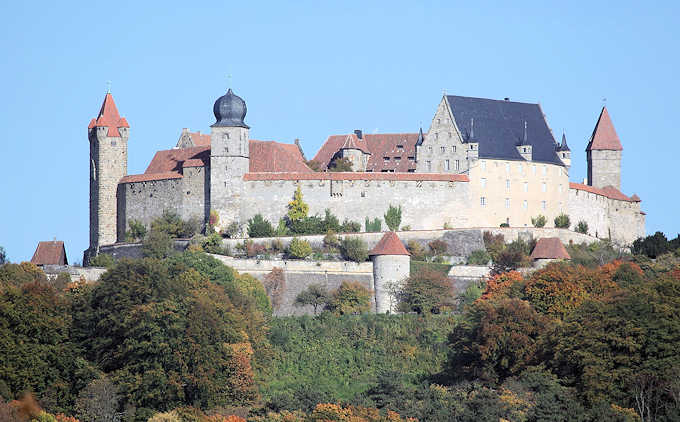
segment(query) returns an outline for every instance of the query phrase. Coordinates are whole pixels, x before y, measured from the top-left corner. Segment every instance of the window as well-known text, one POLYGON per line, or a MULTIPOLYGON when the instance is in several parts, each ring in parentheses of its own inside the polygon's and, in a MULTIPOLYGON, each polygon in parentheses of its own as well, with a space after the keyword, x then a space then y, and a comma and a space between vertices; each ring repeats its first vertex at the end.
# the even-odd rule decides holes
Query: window
POLYGON ((480 205, 482 206, 486 206, 486 197, 480 197, 480 205))
POLYGON ((397 144, 397 149, 399 150, 403 150, 404 146, 400 144, 398 146, 397 144))
POLYGON ((449 138, 451 138, 451 132, 447 132, 448 139, 449 138))
POLYGON ((545 210, 547 206, 545 199, 544 201, 541 201, 541 205, 543 210, 545 210))
POLYGON ((398 163, 400 162, 401 158, 402 157, 394 157, 394 161, 398 163))
POLYGON ((439 139, 438 138, 439 133, 435 133, 435 139, 439 139))
POLYGON ((409 174, 410 173, 413 173, 417 170, 413 169, 408 169, 409 174))
POLYGON ((542 192, 546 192, 547 190, 547 185, 544 181, 542 184, 542 192))
POLYGON ((547 174, 547 166, 543 166, 542 169, 542 174, 545 175, 547 174))
POLYGON ((510 164, 508 163, 506 163, 505 166, 506 173, 509 173, 510 171, 510 164))
POLYGON ((470 144, 470 150, 474 150, 474 144, 470 144))
POLYGON ((453 146, 452 149, 453 152, 455 153, 457 149, 457 147, 455 146, 453 146))
POLYGON ((528 208, 528 204, 527 200, 524 200, 522 205, 523 209, 527 210, 526 209, 528 208))
POLYGON ((445 153, 446 152, 446 148, 447 147, 443 146, 441 148, 441 153, 445 153))
POLYGON ((481 186, 482 188, 486 188, 486 184, 487 180, 486 178, 481 178, 481 186))
POLYGON ((428 152, 431 153, 433 152, 433 150, 432 146, 428 146, 428 152))
POLYGON ((440 124, 441 123, 441 119, 439 117, 437 120, 437 124, 440 124))
POLYGON ((525 182, 524 185, 524 192, 528 192, 528 182, 525 182))
MULTIPOLYGON (((484 172, 486 169, 486 161, 482 160, 481 163, 481 168, 484 172)), ((454 151, 455 153, 455 148, 456 148, 454 145, 453 149, 454 147, 454 151)))
POLYGON ((390 157, 386 156, 382 158, 385 160, 383 161, 390 161, 390 157))
POLYGON ((460 170, 460 162, 459 160, 455 160, 455 170, 460 170))
POLYGON ((415 161, 415 157, 413 156, 409 156, 408 159, 410 161, 415 161))
POLYGON ((505 208, 510 208, 510 198, 505 198, 505 208))
POLYGON ((536 165, 534 165, 536 164, 532 165, 532 171, 535 176, 536 174, 536 165))
POLYGON ((510 179, 506 179, 506 190, 509 190, 510 188, 510 179))
POLYGON ((446 171, 450 170, 450 162, 448 159, 444 161, 444 168, 446 171))
POLYGON ((432 169, 432 165, 431 161, 426 161, 426 163, 427 171, 431 171, 432 169))
POLYGON ((518 171, 521 175, 523 172, 523 166, 520 164, 518 164, 517 169, 518 167, 518 171))
POLYGON ((558 188, 558 192, 561 193, 562 193, 562 184, 559 184, 558 188))

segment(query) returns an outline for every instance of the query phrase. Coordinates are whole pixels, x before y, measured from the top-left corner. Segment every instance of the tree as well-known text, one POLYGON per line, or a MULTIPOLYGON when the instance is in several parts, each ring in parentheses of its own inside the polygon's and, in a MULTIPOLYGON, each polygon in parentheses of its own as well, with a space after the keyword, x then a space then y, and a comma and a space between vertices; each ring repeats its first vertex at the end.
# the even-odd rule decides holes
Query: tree
POLYGON ((487 265, 491 261, 491 257, 486 250, 482 249, 478 250, 475 250, 471 252, 469 256, 467 261, 468 265, 487 265))
POLYGON ((368 232, 381 232, 382 230, 382 224, 381 220, 377 216, 372 222, 367 216, 365 219, 365 231, 368 232))
POLYGON ((146 236, 147 230, 143 223, 139 220, 134 219, 130 219, 128 222, 129 229, 126 233, 126 241, 131 242, 136 242, 142 240, 146 236))
POLYGON ((329 171, 334 172, 352 172, 353 168, 352 163, 349 158, 345 157, 341 158, 337 158, 331 162, 328 168, 329 171))
POLYGON ((3 264, 7 263, 6 253, 4 247, 0 246, 0 265, 5 265, 3 264))
POLYGON ((312 253, 312 249, 311 246, 307 240, 295 237, 291 241, 288 246, 287 251, 288 255, 293 258, 298 259, 304 259, 312 253))
POLYGON ((274 234, 274 229, 271 223, 258 213, 255 216, 248 220, 248 236, 252 238, 263 237, 272 237, 274 234))
POLYGON ((291 222, 296 222, 301 220, 307 217, 309 210, 309 205, 304 202, 303 197, 301 190, 300 185, 298 185, 294 194, 293 199, 288 205, 288 217, 291 222))
POLYGON ((554 218, 554 224, 556 228, 569 228, 571 223, 570 224, 570 219, 568 215, 567 215, 563 213, 554 218))
POLYGON ((445 309, 453 305, 452 285, 446 275, 438 271, 426 269, 411 275, 406 281, 402 289, 399 300, 399 310, 403 312, 415 312, 419 314, 439 313, 445 309))
POLYGON ((358 237, 349 236, 345 236, 341 241, 340 248, 342 255, 345 259, 350 260, 356 262, 363 262, 367 260, 368 256, 368 250, 366 242, 362 239, 358 237))
POLYGON ((326 305, 329 299, 329 295, 326 289, 319 284, 314 284, 308 285, 308 288, 298 294, 293 305, 299 307, 309 305, 313 307, 314 316, 317 315, 318 308, 326 305))
POLYGON ((430 248, 431 252, 434 256, 440 256, 446 254, 448 250, 448 244, 444 241, 440 239, 436 239, 434 240, 433 240, 428 243, 428 247, 430 248))
POLYGON ((108 378, 104 377, 91 381, 79 394, 75 404, 76 414, 82 422, 119 422, 123 415, 118 411, 119 403, 117 388, 108 378))
POLYGON ((330 299, 326 305, 326 309, 335 314, 340 315, 360 314, 370 311, 370 301, 372 296, 372 292, 361 284, 357 282, 349 281, 343 281, 340 287, 331 292, 330 299))
POLYGON ((534 227, 541 228, 545 226, 546 222, 546 217, 542 215, 538 215, 538 216, 534 218, 534 217, 531 218, 531 222, 534 227))
POLYGON ((384 215, 384 220, 390 231, 398 231, 401 223, 402 215, 402 210, 401 205, 394 207, 391 203, 387 211, 384 215))
POLYGON ((586 234, 588 233, 588 224, 584 220, 580 220, 582 221, 579 221, 575 229, 575 231, 579 233, 586 234))
POLYGON ((285 275, 283 269, 275 267, 264 277, 263 284, 264 288, 274 310, 278 309, 281 304, 286 285, 285 280, 285 275))
POLYGON ((170 235, 162 229, 157 227, 153 227, 145 238, 142 244, 142 252, 145 257, 152 258, 161 259, 169 257, 174 252, 173 241, 170 235))

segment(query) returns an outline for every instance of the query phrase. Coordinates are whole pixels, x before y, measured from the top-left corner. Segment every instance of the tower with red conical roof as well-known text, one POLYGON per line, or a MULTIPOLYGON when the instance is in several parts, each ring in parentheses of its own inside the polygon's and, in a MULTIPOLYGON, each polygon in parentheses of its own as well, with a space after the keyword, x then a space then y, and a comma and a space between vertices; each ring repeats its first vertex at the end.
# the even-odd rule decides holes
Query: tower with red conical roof
POLYGON ((602 110, 587 147, 588 185, 600 188, 607 186, 614 186, 616 189, 621 190, 621 161, 623 149, 607 109, 605 105, 602 110))
POLYGON ((394 291, 391 287, 398 287, 410 274, 410 255, 395 232, 387 232, 369 253, 373 264, 374 292, 376 313, 386 313, 396 311, 397 301, 391 292, 394 291))
POLYGON ((111 93, 107 92, 97 118, 93 118, 88 126, 88 137, 90 145, 90 246, 86 252, 84 261, 97 254, 100 246, 116 243, 118 236, 118 223, 117 214, 118 210, 117 191, 119 180, 127 174, 127 144, 129 136, 129 125, 126 120, 120 116, 111 93))

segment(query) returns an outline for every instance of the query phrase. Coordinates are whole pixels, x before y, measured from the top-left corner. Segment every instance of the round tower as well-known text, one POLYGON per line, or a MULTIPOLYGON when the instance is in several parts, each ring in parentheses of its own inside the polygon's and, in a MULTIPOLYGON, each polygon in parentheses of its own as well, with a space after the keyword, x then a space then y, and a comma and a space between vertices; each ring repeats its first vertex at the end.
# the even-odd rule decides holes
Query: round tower
POLYGON ((240 205, 244 187, 243 177, 249 170, 249 127, 244 121, 247 111, 246 102, 229 89, 227 93, 215 101, 213 109, 216 121, 211 127, 210 185, 210 208, 215 210, 219 215, 220 226, 225 227, 232 222, 240 222, 240 205))
POLYGON ((399 287, 410 274, 410 255, 395 232, 387 232, 373 249, 369 252, 373 265, 374 291, 376 313, 391 313, 396 311, 397 305, 397 299, 394 295, 395 287, 399 287))

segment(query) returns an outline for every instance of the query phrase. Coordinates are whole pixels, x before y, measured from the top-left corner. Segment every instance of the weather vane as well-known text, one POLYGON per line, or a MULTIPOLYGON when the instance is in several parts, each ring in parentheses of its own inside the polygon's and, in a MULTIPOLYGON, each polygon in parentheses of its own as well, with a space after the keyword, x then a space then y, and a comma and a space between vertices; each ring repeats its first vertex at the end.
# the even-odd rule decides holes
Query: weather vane
POLYGON ((110 94, 111 92, 111 82, 110 80, 106 82, 107 88, 107 94, 110 94))

